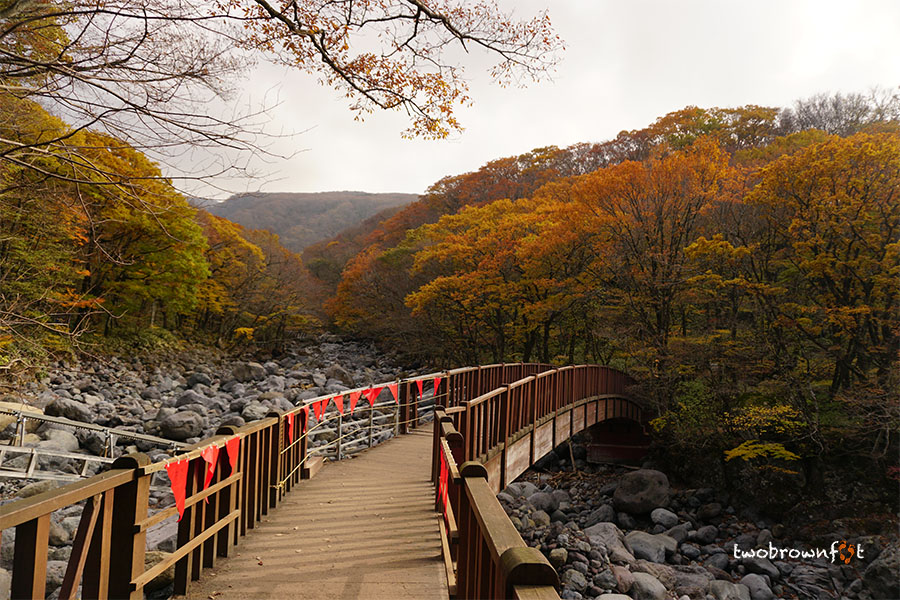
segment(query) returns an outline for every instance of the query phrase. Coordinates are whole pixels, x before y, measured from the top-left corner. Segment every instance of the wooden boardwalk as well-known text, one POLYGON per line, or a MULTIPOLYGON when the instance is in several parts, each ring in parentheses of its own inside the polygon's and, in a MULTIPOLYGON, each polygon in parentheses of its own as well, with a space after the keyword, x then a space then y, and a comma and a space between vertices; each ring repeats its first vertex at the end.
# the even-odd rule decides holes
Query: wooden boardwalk
POLYGON ((448 598, 446 573, 442 559, 438 518, 434 510, 434 487, 430 482, 432 434, 429 427, 417 430, 344 461, 328 463, 313 479, 302 482, 238 545, 230 558, 222 559, 197 582, 192 582, 187 598, 223 600, 250 598, 287 598, 306 600, 448 598))

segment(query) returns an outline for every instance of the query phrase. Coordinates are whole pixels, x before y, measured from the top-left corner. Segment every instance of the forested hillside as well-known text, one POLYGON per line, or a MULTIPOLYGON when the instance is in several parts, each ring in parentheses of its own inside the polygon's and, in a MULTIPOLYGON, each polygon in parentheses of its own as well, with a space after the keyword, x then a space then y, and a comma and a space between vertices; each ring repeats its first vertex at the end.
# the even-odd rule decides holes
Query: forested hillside
MULTIPOLYGON (((900 274, 900 100, 895 96, 833 95, 799 101, 791 110, 751 106, 730 109, 689 108, 664 116, 644 130, 624 132, 611 142, 560 149, 546 148, 489 163, 476 172, 442 179, 418 201, 352 241, 361 248, 346 264, 328 310, 338 326, 447 365, 521 361, 611 364, 637 376, 658 414, 656 430, 672 446, 695 452, 694 470, 707 459, 747 459, 790 487, 800 464, 829 453, 873 459, 882 473, 896 477, 897 434, 900 418, 896 400, 899 330, 897 281, 900 274)), ((321 249, 339 259, 351 242, 341 238, 321 249)))
POLYGON ((315 193, 259 193, 235 195, 220 203, 208 203, 203 207, 213 214, 230 220, 250 229, 264 229, 278 235, 284 246, 298 253, 314 243, 330 238, 382 211, 403 206, 417 200, 416 194, 336 191, 315 193))

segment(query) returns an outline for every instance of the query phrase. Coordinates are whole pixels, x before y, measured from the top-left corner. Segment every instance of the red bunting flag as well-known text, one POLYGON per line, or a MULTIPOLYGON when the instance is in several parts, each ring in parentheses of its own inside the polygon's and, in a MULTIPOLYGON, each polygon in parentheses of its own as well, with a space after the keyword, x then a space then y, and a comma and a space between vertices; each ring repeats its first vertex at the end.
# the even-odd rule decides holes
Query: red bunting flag
POLYGON ((323 406, 320 400, 312 404, 313 409, 315 417, 317 422, 321 420, 321 416, 323 412, 323 406))
POLYGON ((388 385, 388 387, 395 401, 395 402, 399 402, 398 388, 398 384, 397 383, 393 383, 388 385))
POLYGON ((377 388, 372 388, 366 391, 365 395, 370 404, 371 407, 374 407, 375 402, 381 391, 382 391, 383 387, 379 387, 377 388))
POLYGON ((201 456, 207 464, 206 473, 203 488, 201 489, 206 490, 214 476, 217 459, 219 451, 219 446, 212 445, 201 451, 201 456))
POLYGON ((326 412, 328 406, 331 400, 327 398, 320 401, 321 407, 321 414, 323 415, 323 419, 326 412))
POLYGON ((333 399, 338 410, 342 415, 344 412, 344 398, 342 394, 341 395, 335 396, 333 399))
POLYGON ((416 382, 418 390, 419 398, 421 398, 423 394, 423 381, 421 380, 417 380, 416 382))
POLYGON ((360 391, 354 391, 349 393, 349 410, 352 415, 355 407, 359 400, 361 393, 360 391))
POLYGON ((232 474, 236 473, 236 468, 238 459, 240 444, 240 437, 237 436, 227 441, 225 446, 229 461, 232 474))
POLYGON ((442 379, 441 377, 435 377, 434 380, 434 392, 435 398, 438 394, 439 386, 442 379))
POLYGON ((178 520, 180 521, 183 515, 185 509, 186 489, 187 480, 189 465, 189 460, 180 460, 180 461, 169 463, 165 467, 170 480, 171 487, 174 497, 177 511, 179 516, 178 520))
POLYGON ((294 431, 295 413, 288 413, 286 416, 288 436, 289 440, 289 443, 293 443, 294 439, 294 431))

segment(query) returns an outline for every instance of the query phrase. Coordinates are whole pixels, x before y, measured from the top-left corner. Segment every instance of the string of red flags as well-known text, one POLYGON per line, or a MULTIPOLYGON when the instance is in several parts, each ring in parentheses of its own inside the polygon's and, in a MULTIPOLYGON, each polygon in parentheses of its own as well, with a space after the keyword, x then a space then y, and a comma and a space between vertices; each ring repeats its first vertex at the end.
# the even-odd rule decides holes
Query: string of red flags
POLYGON ((435 377, 434 380, 434 395, 436 396, 438 395, 439 385, 442 379, 441 377, 435 377))
POLYGON ((324 411, 323 406, 321 400, 316 402, 312 403, 314 414, 317 422, 321 420, 321 416, 324 411))
POLYGON ((340 414, 344 414, 344 398, 341 393, 333 398, 336 406, 340 414))
POLYGON ((291 413, 286 414, 287 427, 289 443, 293 443, 294 439, 294 431, 295 413, 291 413))
POLYGON ((237 462, 239 453, 240 443, 240 437, 236 436, 226 442, 225 447, 229 461, 232 475, 236 473, 237 462))
POLYGON ((365 392, 366 397, 371 407, 374 407, 375 402, 381 391, 382 391, 383 387, 376 388, 371 388, 365 392))
MULTIPOLYGON (((207 464, 205 471, 205 476, 202 490, 206 490, 214 476, 218 454, 219 454, 219 447, 215 445, 211 445, 201 451, 201 457, 207 464)), ((208 498, 206 500, 208 503, 208 498)))
POLYGON ((361 393, 360 391, 353 391, 349 393, 349 409, 351 414, 353 414, 355 407, 359 400, 361 393))
POLYGON ((180 521, 183 515, 185 509, 186 489, 189 465, 190 461, 186 459, 167 464, 165 468, 168 475, 176 506, 180 521))
POLYGON ((395 401, 395 402, 399 402, 398 388, 398 384, 396 383, 392 383, 387 386, 391 393, 395 401))
POLYGON ((302 414, 301 421, 301 426, 303 431, 306 431, 308 429, 309 409, 308 405, 301 408, 300 414, 302 414))
POLYGON ((421 398, 423 394, 423 381, 421 380, 417 380, 416 382, 418 390, 419 398, 421 398))

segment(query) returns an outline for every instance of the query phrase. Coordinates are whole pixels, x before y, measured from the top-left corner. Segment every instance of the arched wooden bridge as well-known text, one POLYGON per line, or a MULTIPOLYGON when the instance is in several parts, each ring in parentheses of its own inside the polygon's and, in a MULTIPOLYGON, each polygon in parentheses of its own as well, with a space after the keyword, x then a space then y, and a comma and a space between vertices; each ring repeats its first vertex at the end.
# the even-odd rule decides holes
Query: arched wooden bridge
POLYGON ((531 363, 480 366, 427 375, 310 400, 300 407, 238 428, 224 427, 213 437, 181 451, 166 461, 154 463, 142 453, 121 457, 105 473, 0 507, 0 530, 16 529, 11 598, 44 598, 46 588, 51 513, 77 504, 83 508, 58 598, 141 598, 174 565, 175 594, 201 598, 293 597, 298 598, 485 598, 556 599, 560 580, 540 551, 526 545, 496 499, 496 493, 553 448, 576 433, 603 421, 625 418, 643 424, 647 415, 627 394, 632 382, 625 373, 595 365, 561 367, 531 363), (148 535, 178 517, 177 548, 154 564, 146 561, 148 535), (175 491, 176 506, 151 507, 149 492, 163 481, 175 491), (312 479, 322 465, 322 452, 339 461, 396 434, 398 439, 345 461, 334 462, 312 479), (435 403, 433 426, 425 424, 432 409, 426 401, 432 390, 435 403), (328 431, 327 444, 312 447, 328 431))

